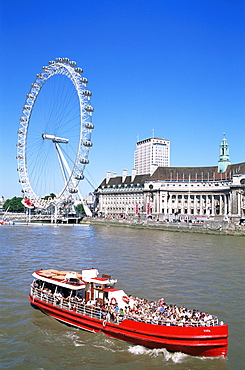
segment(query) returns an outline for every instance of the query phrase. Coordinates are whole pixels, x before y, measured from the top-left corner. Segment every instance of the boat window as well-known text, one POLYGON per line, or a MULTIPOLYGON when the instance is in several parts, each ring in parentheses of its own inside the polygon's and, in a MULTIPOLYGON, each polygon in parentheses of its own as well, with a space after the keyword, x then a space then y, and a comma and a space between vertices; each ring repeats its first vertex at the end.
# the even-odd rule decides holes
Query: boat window
POLYGON ((68 280, 72 283, 78 283, 79 281, 79 279, 77 278, 71 278, 68 280))

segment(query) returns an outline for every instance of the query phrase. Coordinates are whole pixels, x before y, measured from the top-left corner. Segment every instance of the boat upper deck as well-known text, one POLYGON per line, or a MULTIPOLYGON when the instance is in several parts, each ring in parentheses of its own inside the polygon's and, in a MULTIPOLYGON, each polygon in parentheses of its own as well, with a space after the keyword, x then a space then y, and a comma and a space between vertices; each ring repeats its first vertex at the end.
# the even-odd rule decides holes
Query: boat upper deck
POLYGON ((53 269, 48 269, 50 270, 39 270, 33 273, 32 276, 36 279, 42 280, 42 281, 66 288, 76 290, 84 289, 88 283, 82 280, 82 274, 80 274, 76 272, 65 271, 61 271, 53 269))
POLYGON ((90 283, 99 284, 105 287, 115 283, 117 280, 110 280, 110 275, 105 275, 105 277, 98 277, 98 269, 90 269, 82 270, 82 274, 77 272, 71 271, 62 271, 54 269, 40 270, 36 271, 31 275, 35 278, 58 286, 65 287, 70 289, 77 290, 85 289, 86 285, 90 283))

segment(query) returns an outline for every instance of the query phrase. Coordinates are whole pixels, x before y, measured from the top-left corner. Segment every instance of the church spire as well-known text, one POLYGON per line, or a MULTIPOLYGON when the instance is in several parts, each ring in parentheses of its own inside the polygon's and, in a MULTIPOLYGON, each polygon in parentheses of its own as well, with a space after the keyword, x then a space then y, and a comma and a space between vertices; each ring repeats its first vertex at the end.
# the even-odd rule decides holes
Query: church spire
POLYGON ((229 165, 231 164, 229 156, 229 146, 225 137, 225 133, 224 132, 224 137, 221 142, 220 147, 220 152, 218 164, 218 173, 224 173, 229 165))

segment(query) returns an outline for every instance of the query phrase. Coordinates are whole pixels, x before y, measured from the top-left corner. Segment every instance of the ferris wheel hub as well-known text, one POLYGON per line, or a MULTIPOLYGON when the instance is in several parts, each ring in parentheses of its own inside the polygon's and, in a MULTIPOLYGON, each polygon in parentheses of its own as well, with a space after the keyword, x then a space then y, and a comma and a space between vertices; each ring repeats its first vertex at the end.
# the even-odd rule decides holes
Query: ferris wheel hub
POLYGON ((42 136, 43 139, 45 139, 51 140, 55 143, 68 143, 69 141, 69 139, 57 137, 54 135, 50 135, 43 133, 42 136))

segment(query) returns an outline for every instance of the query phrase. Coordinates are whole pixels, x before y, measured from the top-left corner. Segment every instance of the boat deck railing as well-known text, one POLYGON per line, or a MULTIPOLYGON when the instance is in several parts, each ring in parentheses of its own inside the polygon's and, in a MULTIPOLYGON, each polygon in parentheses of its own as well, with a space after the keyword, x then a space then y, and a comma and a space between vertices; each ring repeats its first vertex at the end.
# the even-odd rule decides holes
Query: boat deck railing
POLYGON ((149 323, 157 325, 174 326, 178 326, 207 327, 220 325, 217 317, 213 315, 211 319, 204 323, 199 321, 185 322, 177 321, 179 322, 172 322, 167 319, 154 321, 155 320, 143 320, 135 318, 130 315, 124 314, 124 316, 116 315, 114 312, 114 317, 112 320, 112 315, 110 315, 110 311, 108 311, 99 307, 89 305, 79 302, 75 302, 68 298, 59 298, 54 295, 33 287, 31 287, 31 296, 34 302, 35 298, 40 300, 51 305, 56 306, 62 309, 69 311, 75 312, 84 316, 88 316, 92 318, 107 322, 110 322, 115 324, 119 324, 125 319, 142 322, 149 323))

